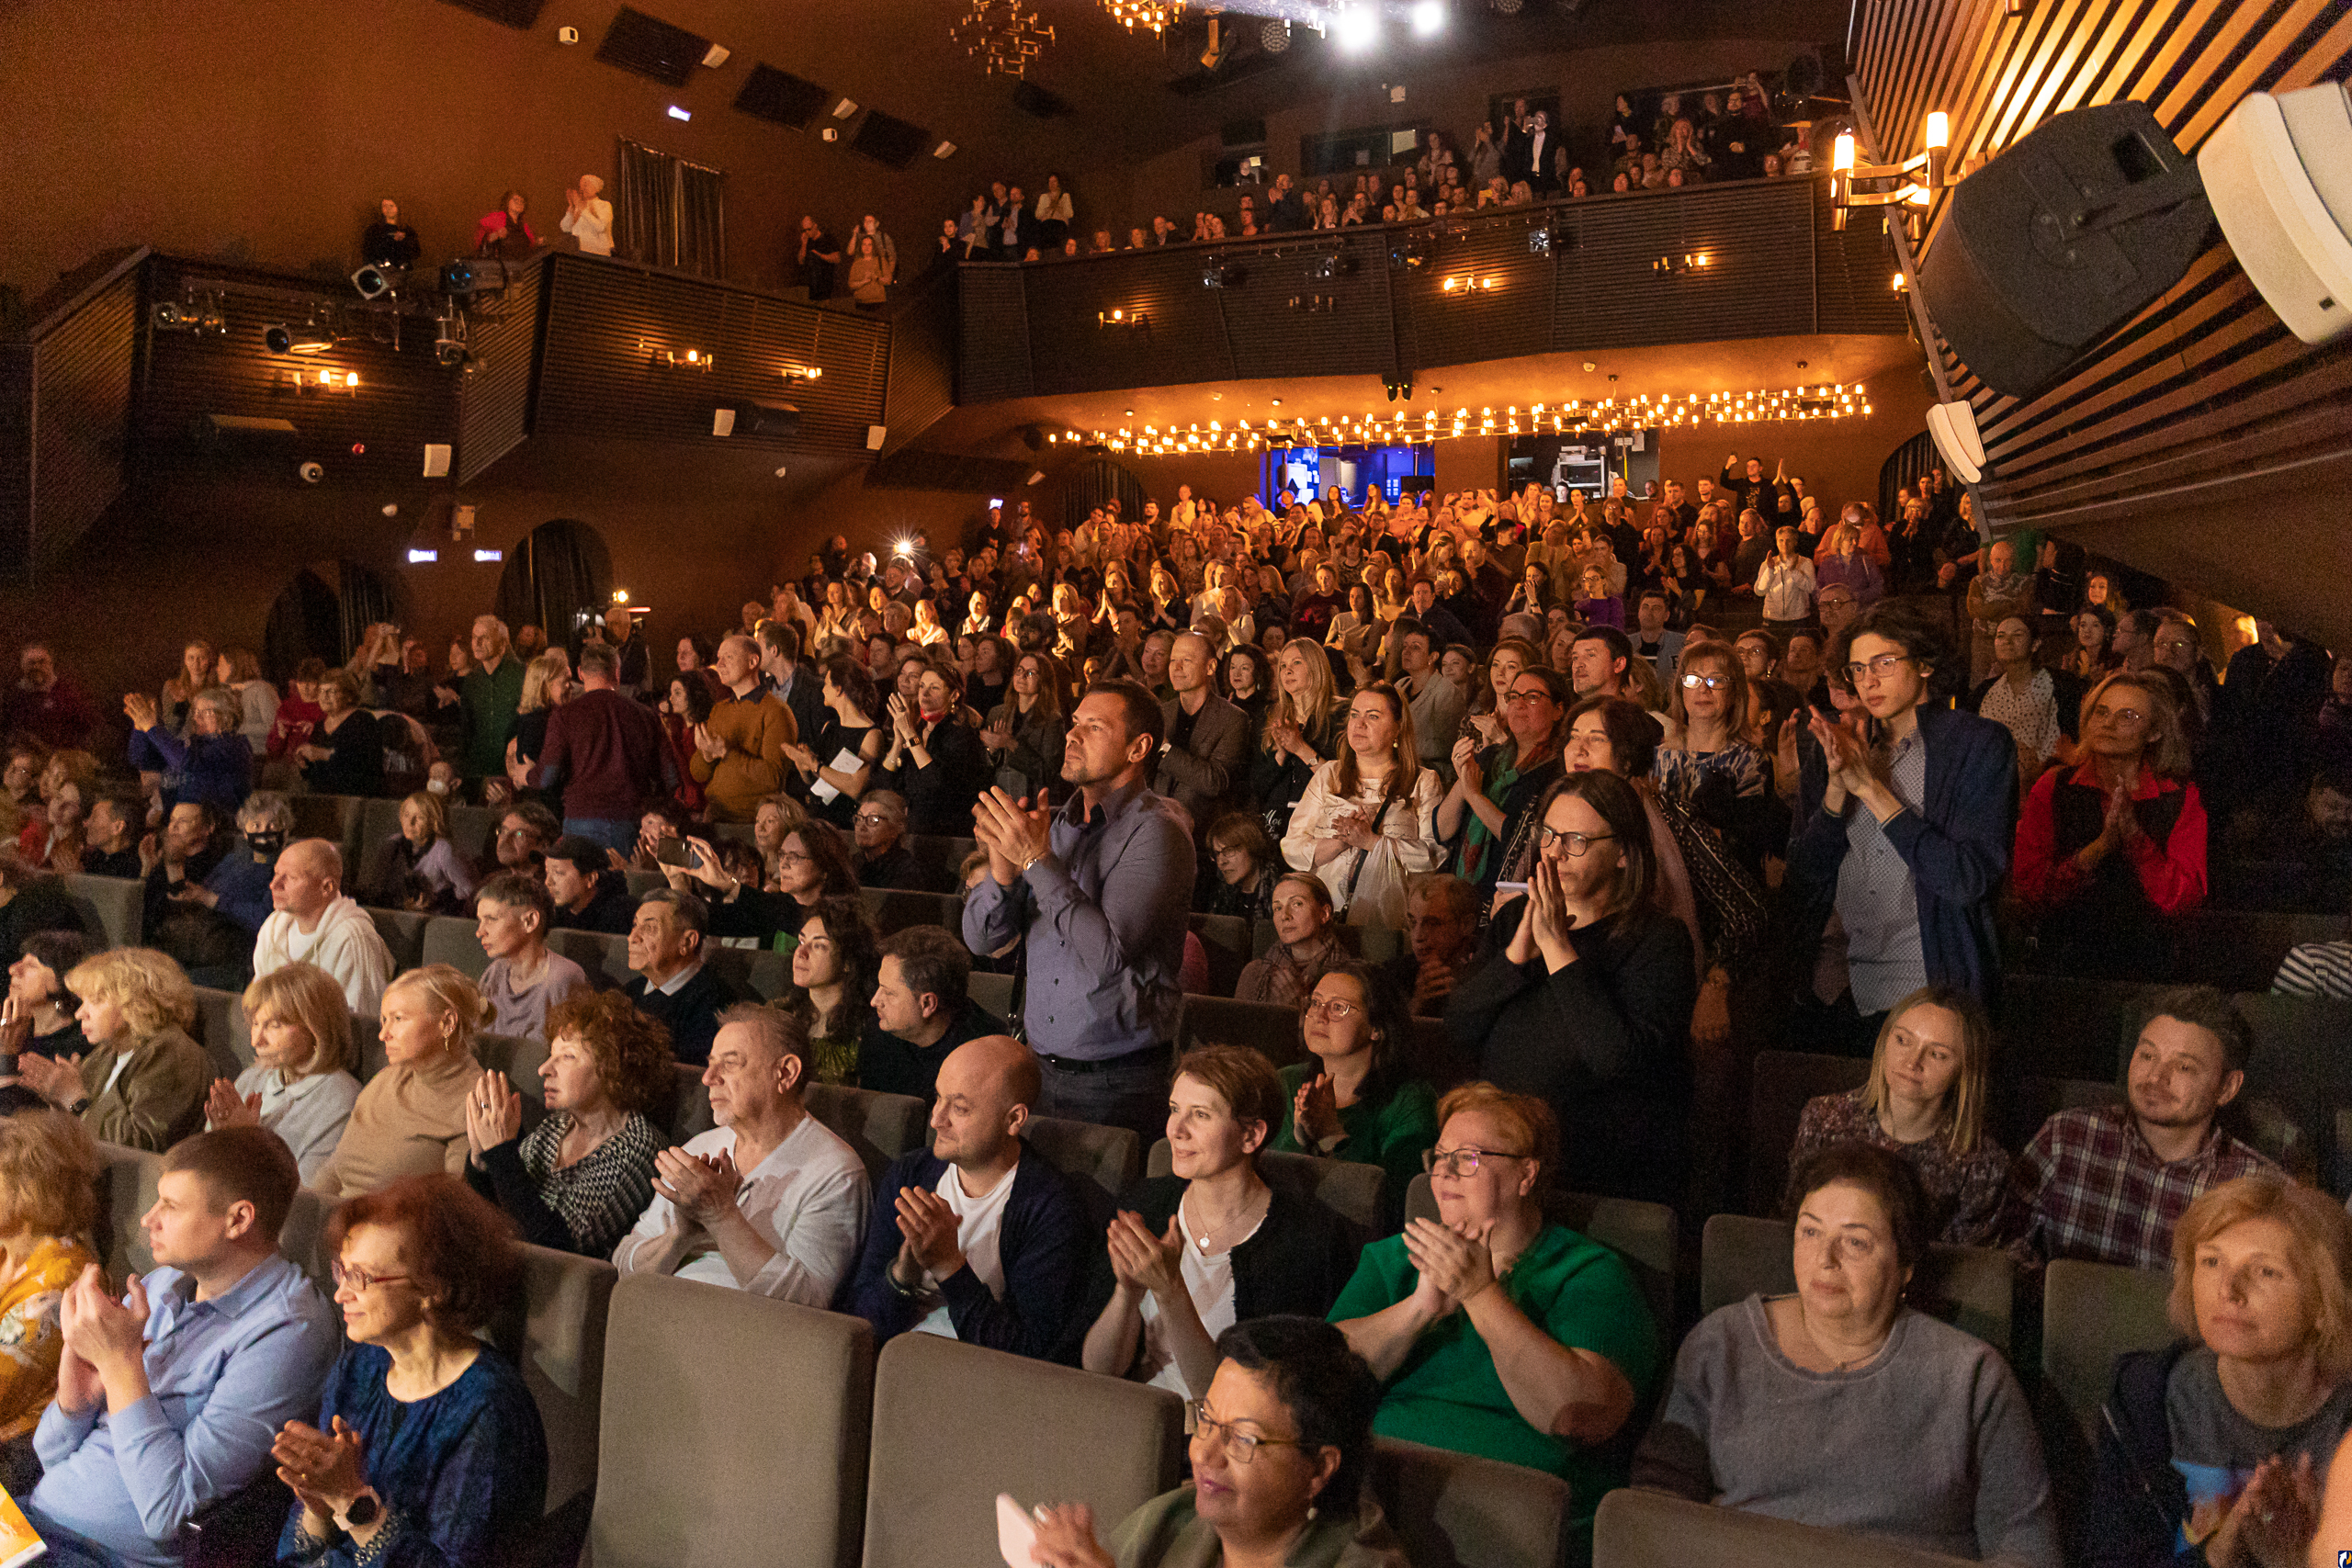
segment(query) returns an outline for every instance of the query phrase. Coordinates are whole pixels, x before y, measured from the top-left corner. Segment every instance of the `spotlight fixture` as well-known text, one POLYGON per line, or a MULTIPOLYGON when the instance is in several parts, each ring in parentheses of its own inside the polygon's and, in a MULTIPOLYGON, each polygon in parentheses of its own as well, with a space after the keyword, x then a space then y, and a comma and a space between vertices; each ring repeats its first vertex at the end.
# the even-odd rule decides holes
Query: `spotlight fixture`
POLYGON ((156 330, 184 332, 197 335, 226 335, 227 322, 218 295, 211 295, 199 304, 193 297, 181 302, 159 302, 151 310, 150 323, 156 330))
POLYGON ((332 333, 321 330, 314 320, 299 330, 283 323, 275 323, 266 328, 263 334, 265 344, 275 355, 295 354, 309 355, 323 352, 333 347, 334 340, 332 333))
POLYGON ((679 105, 672 104, 667 107, 666 112, 669 118, 684 122, 691 121, 692 112, 679 105))
POLYGON ((396 295, 399 285, 405 277, 405 268, 369 264, 362 266, 350 275, 350 281, 362 300, 372 300, 387 295, 396 295))
POLYGON ((435 363, 446 368, 458 368, 469 374, 474 372, 480 363, 467 344, 463 319, 453 310, 436 320, 435 363))
POLYGON ((1147 313, 1140 310, 1130 311, 1122 307, 1097 312, 1098 326, 1104 328, 1148 328, 1148 320, 1147 313))
POLYGON ((1260 39, 1261 51, 1270 54, 1280 53, 1287 50, 1291 42, 1290 21, 1278 17, 1266 20, 1261 27, 1260 39))
POLYGON ((481 278, 469 262, 462 259, 454 259, 444 264, 438 276, 441 292, 454 298, 472 295, 481 286, 481 278))
POLYGON ((1411 10, 1410 17, 1412 30, 1417 37, 1428 38, 1441 32, 1446 25, 1446 8, 1442 0, 1417 0, 1411 10))
POLYGON ((1342 50, 1351 52, 1362 52, 1371 48, 1378 39, 1379 27, 1377 15, 1368 5, 1359 4, 1340 12, 1332 22, 1333 34, 1342 50))
POLYGON ((1495 276, 1480 276, 1474 275, 1458 275, 1445 278, 1442 286, 1442 293, 1465 295, 1496 291, 1500 287, 1501 278, 1495 276))
POLYGON ((1906 162, 1890 164, 1859 163, 1856 139, 1851 130, 1841 132, 1835 141, 1830 191, 1833 230, 1843 231, 1851 209, 1896 208, 1916 237, 1923 212, 1936 192, 1948 186, 1949 118, 1939 109, 1926 116, 1923 152, 1906 162), (1862 182, 1880 187, 1865 193, 1854 188, 1862 182))
POLYGON ((786 366, 779 373, 786 381, 806 381, 820 378, 823 374, 822 367, 814 366, 786 366))

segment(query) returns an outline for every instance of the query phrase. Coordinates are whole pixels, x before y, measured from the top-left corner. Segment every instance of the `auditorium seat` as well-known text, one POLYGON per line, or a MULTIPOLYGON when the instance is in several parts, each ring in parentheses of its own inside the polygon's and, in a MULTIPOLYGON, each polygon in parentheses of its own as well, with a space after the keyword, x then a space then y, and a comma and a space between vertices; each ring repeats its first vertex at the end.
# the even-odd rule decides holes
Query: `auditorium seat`
POLYGON ((389 909, 369 906, 365 908, 386 945, 396 974, 420 966, 424 935, 430 916, 415 911, 389 909))
POLYGON ((627 937, 575 929, 560 928, 548 933, 548 947, 582 966, 592 984, 600 989, 622 987, 636 976, 628 965, 627 937))
POLYGON ((546 1511, 551 1514, 596 1483, 609 1304, 618 1275, 609 1261, 524 1244, 524 1287, 520 1314, 510 1312, 491 1325, 491 1338, 520 1371, 538 1409, 548 1443, 548 1469, 546 1511))
POLYGON ((539 1069, 548 1057, 548 1043, 537 1037, 498 1034, 484 1032, 474 1037, 474 1055, 482 1066, 503 1073, 522 1096, 526 1132, 544 1117, 544 1084, 539 1069))
POLYGON ((496 826, 505 814, 503 809, 483 807, 458 805, 447 808, 447 832, 452 848, 464 862, 479 869, 484 878, 500 871, 495 852, 496 826))
MULTIPOLYGON (((1675 1335, 1679 1225, 1674 1211, 1666 1204, 1552 1190, 1543 1196, 1545 1218, 1610 1247, 1626 1261, 1645 1296, 1661 1335, 1670 1346, 1675 1335)), ((1404 1219, 1440 1217, 1430 1177, 1424 1174, 1412 1179, 1404 1205, 1404 1219)))
POLYGON ((647 1118, 672 1145, 682 1145, 695 1135, 715 1126, 707 1088, 701 1082, 703 1069, 692 1064, 672 1062, 673 1080, 670 1097, 646 1110, 647 1118))
MULTIPOLYGON (((1369 964, 1384 964, 1409 948, 1407 933, 1387 926, 1336 924, 1332 931, 1343 952, 1369 964)), ((1263 957, 1279 941, 1272 920, 1259 920, 1253 924, 1250 945, 1253 956, 1263 957)))
POLYGON ((2051 1263, 2045 1276, 2041 1362, 2043 1378, 2075 1424, 2085 1442, 2095 1442, 2100 1409, 2111 1387, 2115 1360, 2124 1351, 2164 1348, 2177 1337, 2165 1312, 2172 1282, 2167 1272, 2063 1259, 2051 1263))
POLYGON ((632 900, 640 898, 646 894, 668 886, 666 876, 659 871, 630 869, 624 874, 627 889, 632 900))
POLYGON ((1206 1044, 1238 1044, 1260 1051, 1278 1067, 1302 1060, 1306 1054, 1299 1033, 1298 1015, 1295 1009, 1267 1003, 1245 1002, 1225 998, 1186 994, 1179 1026, 1180 1050, 1187 1051, 1206 1044))
POLYGON ((280 1234, 280 1250, 310 1277, 322 1292, 331 1297, 335 1288, 326 1242, 326 1226, 338 1201, 308 1187, 297 1190, 280 1234))
POLYGON ((1767 1051, 1757 1054, 1752 1066, 1748 1133, 1747 1211, 1753 1214, 1770 1215, 1780 1212, 1790 1160, 1805 1103, 1820 1095, 1850 1092, 1869 1078, 1869 1059, 1792 1052, 1767 1051))
MULTIPOLYGON (((1352 1229, 1357 1245, 1390 1232, 1385 1203, 1385 1172, 1378 1166, 1266 1148, 1257 1156, 1258 1170, 1270 1186, 1320 1204, 1339 1214, 1352 1229)), ((1150 1146, 1145 1174, 1155 1179, 1172 1172, 1172 1150, 1164 1137, 1150 1146)))
POLYGON ((1017 976, 976 971, 968 977, 967 995, 979 1008, 1000 1022, 1009 1022, 1017 976))
MULTIPOLYGON (((639 1274, 621 1279, 612 1292, 605 1338, 596 1492, 588 1547, 597 1568, 743 1568, 749 1564, 848 1568, 858 1560, 859 1520, 864 1513, 874 1364, 871 1329, 863 1320, 673 1278, 639 1274)), ((942 1446, 934 1439, 919 1455, 928 1481, 939 1472, 942 1446)))
POLYGON ((368 801, 360 796, 328 795, 294 795, 288 797, 296 822, 291 839, 322 839, 334 845, 343 859, 346 880, 354 876, 358 866, 363 813, 368 801))
POLYGON ((1141 1142, 1132 1130, 1057 1118, 1031 1116, 1022 1134, 1040 1155, 1079 1182, 1092 1209, 1100 1208, 1106 1222, 1110 1207, 1136 1179, 1141 1168, 1141 1142))
POLYGON ((363 804, 359 828, 360 860, 346 865, 346 881, 353 874, 353 864, 372 876, 379 857, 387 852, 391 840, 400 834, 399 812, 401 802, 398 797, 386 796, 367 799, 363 804))
POLYGON ((236 1077, 253 1060, 248 1028, 243 1010, 241 993, 206 987, 195 987, 196 1018, 189 1032, 205 1052, 212 1077, 236 1077))
POLYGON ((1566 1561, 1573 1507, 1568 1483, 1555 1476, 1508 1462, 1384 1437, 1374 1438, 1370 1483, 1413 1568, 1555 1568, 1566 1561))
POLYGON ((964 859, 978 848, 977 840, 970 838, 931 836, 909 834, 902 840, 915 862, 926 886, 942 891, 958 891, 957 870, 964 859))
POLYGON ((447 964, 478 983, 491 962, 478 937, 478 923, 472 919, 451 916, 433 916, 426 920, 420 947, 421 964, 447 964))
POLYGON ((2061 1110, 2086 1108, 2121 1102, 2125 1094, 2117 1080, 2028 1077, 2015 1083, 2007 1095, 1996 1091, 1992 1110, 1999 1120, 1996 1134, 2013 1156, 2021 1153, 2048 1118, 2061 1110))
MULTIPOLYGON (((876 1184, 888 1165, 901 1154, 925 1146, 928 1137, 928 1112, 922 1101, 917 1098, 837 1085, 808 1083, 803 1092, 807 1111, 856 1149, 876 1184)), ((707 1117, 708 1100, 705 1090, 702 1104, 707 1117)))
POLYGON ((1200 938, 1208 964, 1207 995, 1227 998, 1234 996, 1243 967, 1262 950, 1256 948, 1252 924, 1238 917, 1195 913, 1189 916, 1188 928, 1200 938))
POLYGON ((155 1201, 164 1162, 161 1155, 101 1141, 97 1145, 105 1168, 101 1177, 95 1250, 111 1282, 122 1282, 133 1272, 143 1274, 154 1267, 153 1258, 140 1221, 155 1201))
POLYGON ((884 937, 919 926, 935 926, 961 937, 962 895, 862 887, 859 892, 884 937))
MULTIPOLYGON (((874 1382, 871 1461, 865 1517, 865 1568, 984 1568, 1001 1562, 996 1547, 995 1497, 1004 1492, 1024 1507, 1049 1503, 1085 1503, 1093 1508, 1099 1538, 1106 1538, 1135 1507, 1176 1485, 1184 1448, 1182 1399, 1166 1391, 915 1332, 898 1336, 884 1348, 874 1382)), ((771 1555, 778 1562, 815 1560, 771 1555)))
POLYGON ((2343 916, 2199 908, 2171 921, 2172 964, 2169 977, 2178 983, 2212 985, 2228 991, 2267 992, 2289 952, 2297 945, 2352 938, 2352 919, 2343 916))
POLYGON ((86 936, 92 939, 93 945, 107 948, 137 947, 141 944, 144 884, 138 879, 69 874, 61 878, 86 936))
MULTIPOLYGON (((1998 1248, 1932 1245, 1907 1294, 1913 1305, 1988 1343, 2007 1359, 2012 1355, 2015 1268, 2007 1254, 1998 1248)), ((1717 1213, 1707 1220, 1702 1235, 1700 1310, 1703 1315, 1758 1293, 1778 1295, 1794 1292, 1793 1225, 1781 1221, 1717 1213)))
POLYGON ((1740 1568, 1951 1568, 1963 1560, 1855 1533, 1828 1530, 1762 1515, 1623 1487, 1602 1497, 1596 1516, 1594 1568, 1688 1568, 1691 1564, 1738 1564, 1740 1568))

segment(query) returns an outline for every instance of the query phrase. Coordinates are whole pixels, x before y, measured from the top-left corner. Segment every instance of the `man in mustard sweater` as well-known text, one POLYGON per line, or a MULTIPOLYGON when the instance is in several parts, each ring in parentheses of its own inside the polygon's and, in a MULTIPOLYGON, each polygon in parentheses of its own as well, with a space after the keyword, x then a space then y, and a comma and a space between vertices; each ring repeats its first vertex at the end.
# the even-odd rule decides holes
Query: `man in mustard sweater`
POLYGON ((694 779, 706 786, 712 820, 743 823, 753 819, 759 801, 781 788, 785 746, 797 742, 797 726, 789 709, 765 692, 759 682, 757 646, 752 637, 739 634, 727 637, 718 651, 712 667, 729 694, 714 705, 708 723, 695 728, 696 753, 690 764, 694 779))

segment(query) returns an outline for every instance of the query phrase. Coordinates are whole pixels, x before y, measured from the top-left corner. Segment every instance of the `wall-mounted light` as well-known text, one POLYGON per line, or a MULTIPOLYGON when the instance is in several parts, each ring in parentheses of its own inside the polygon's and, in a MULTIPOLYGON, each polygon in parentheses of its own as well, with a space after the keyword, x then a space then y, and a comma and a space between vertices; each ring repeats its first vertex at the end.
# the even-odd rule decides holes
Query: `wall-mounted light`
POLYGON ((437 549, 411 547, 406 554, 408 564, 432 564, 437 562, 438 555, 437 549))
POLYGON ((855 113, 859 106, 853 100, 844 97, 838 100, 831 111, 832 118, 846 119, 855 113))
POLYGON ((325 369, 312 371, 299 369, 288 372, 288 378, 296 392, 334 392, 347 395, 355 392, 360 384, 357 373, 325 369))
POLYGON ((1893 274, 1891 288, 1898 296, 1907 291, 1907 284, 1904 273, 1898 270, 1893 274))
POLYGON ((674 103, 667 107, 667 117, 682 122, 691 121, 692 112, 674 103))
POLYGON ((957 145, 950 141, 941 141, 933 151, 933 157, 944 160, 952 157, 958 150, 957 145))
POLYGON ((715 363, 715 357, 696 348, 691 347, 684 350, 650 349, 650 362, 652 367, 708 372, 715 363))
POLYGON ((624 588, 616 588, 612 592, 611 600, 615 605, 627 605, 629 602, 629 592, 624 588))
POLYGON ((1103 328, 1127 328, 1148 329, 1148 317, 1143 310, 1129 310, 1123 307, 1097 312, 1098 326, 1103 328))
POLYGON ((1658 257, 1653 262, 1653 270, 1662 275, 1679 276, 1692 272, 1705 270, 1712 266, 1713 258, 1711 253, 1702 251, 1658 257))
POLYGON ((1843 231, 1851 209, 1873 208, 1896 208, 1916 235, 1921 213, 1936 193, 1951 185, 1948 164, 1950 130, 1948 114, 1940 109, 1927 114, 1923 130, 1924 151, 1909 160, 1893 165, 1860 163, 1856 139, 1851 131, 1839 133, 1834 146, 1830 191, 1833 230, 1843 231), (1860 192, 1854 187, 1863 182, 1877 188, 1860 192))
POLYGON ((804 381, 820 378, 824 373, 821 367, 808 366, 786 366, 780 372, 781 377, 788 381, 804 381))
POLYGON ((473 551, 473 560, 478 564, 501 562, 504 559, 503 549, 490 549, 479 548, 473 551))
POLYGON ((1458 275, 1445 278, 1442 286, 1442 291, 1449 294, 1467 294, 1491 292, 1499 288, 1501 280, 1498 276, 1480 276, 1474 275, 1458 275))

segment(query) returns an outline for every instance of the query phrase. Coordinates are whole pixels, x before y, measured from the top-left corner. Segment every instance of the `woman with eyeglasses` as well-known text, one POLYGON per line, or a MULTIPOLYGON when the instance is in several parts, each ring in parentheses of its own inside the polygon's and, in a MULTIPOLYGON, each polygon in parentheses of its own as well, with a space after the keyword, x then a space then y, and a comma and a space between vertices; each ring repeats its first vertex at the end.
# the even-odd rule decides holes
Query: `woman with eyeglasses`
POLYGON ((1659 749, 1652 773, 1662 795, 1677 801, 1721 829, 1752 868, 1760 862, 1767 828, 1759 816, 1770 799, 1771 759, 1747 739, 1755 696, 1741 656, 1732 645, 1708 640, 1688 643, 1681 653, 1668 712, 1671 740, 1659 749))
POLYGON ((688 835, 685 841, 697 862, 688 868, 663 867, 672 886, 680 891, 694 891, 688 881, 698 882, 708 903, 711 938, 749 937, 789 955, 808 916, 824 898, 856 896, 859 886, 844 836, 824 822, 808 822, 787 832, 777 856, 776 886, 762 890, 727 871, 710 840, 688 835))
POLYGON ((1201 913, 1231 916, 1252 921, 1271 921, 1272 903, 1282 867, 1279 852, 1259 819, 1246 813, 1229 812, 1213 820, 1204 838, 1216 877, 1196 883, 1196 900, 1201 913))
POLYGON ((2118 671, 2103 679, 2081 702, 2082 762, 2044 772, 2028 795, 2016 829, 2014 887, 2018 897, 2040 915, 2040 954, 2057 973, 2114 978, 2164 979, 2171 964, 2172 933, 2166 922, 2201 905, 2207 890, 2207 818, 2197 784, 2188 776, 2188 750, 2169 684, 2152 675, 2118 671))
POLYGON ((1401 1212, 1408 1190, 1436 1134, 1435 1098, 1429 1084, 1408 1074, 1414 1035, 1406 997, 1380 971, 1343 956, 1326 967, 1300 1010, 1300 1032, 1309 1059, 1280 1068, 1285 1111, 1271 1145, 1279 1152, 1300 1153, 1379 1166, 1387 1173, 1384 1201, 1391 1225, 1401 1212))
POLYGON ((1068 728, 1063 713, 1062 677, 1047 653, 1033 652, 1022 655, 1013 665, 1007 698, 991 712, 979 738, 996 768, 995 783, 1021 800, 1059 784, 1068 728))
POLYGON ((1348 924, 1405 928, 1406 881, 1411 876, 1434 870, 1442 855, 1434 818, 1442 791, 1438 773, 1419 761, 1408 705, 1397 688, 1382 682, 1357 691, 1347 705, 1345 745, 1337 760, 1318 766, 1293 814, 1281 845, 1288 865, 1320 876, 1348 924))
POLYGON ((1578 1561, 1589 1558, 1591 1515, 1603 1493, 1626 1482, 1623 1448, 1611 1441, 1649 1395, 1662 1359, 1657 1326, 1631 1271, 1615 1252, 1544 1216, 1542 1196, 1554 1180, 1561 1134, 1544 1101, 1481 1082, 1454 1089, 1438 1104, 1440 1133, 1427 1161, 1438 1218, 1412 1218, 1400 1235, 1370 1244, 1329 1315, 1385 1384, 1374 1429, 1380 1435, 1494 1459, 1561 1476, 1570 1485, 1578 1561))
POLYGON ((1815 710, 1810 714, 1809 744, 1802 741, 1798 822, 1789 851, 1789 877, 1820 922, 1835 910, 1843 944, 1826 943, 1815 970, 1812 996, 1831 998, 1808 1021, 1819 1038, 1857 1051, 1873 1038, 1885 1012, 1900 998, 1929 983, 1957 987, 1985 1001, 1997 980, 1993 913, 2010 856, 2018 784, 2014 744, 2006 728, 1977 716, 1935 705, 1931 682, 1948 657, 1944 634, 1902 605, 1883 602, 1862 613, 1832 645, 1831 670, 1843 672, 1869 716, 1861 733, 1815 710))
POLYGON ((1282 1116, 1282 1089, 1272 1066, 1261 1053, 1237 1045, 1193 1048, 1181 1059, 1169 1093, 1166 1128, 1170 1174, 1145 1179, 1124 1196, 1090 1271, 1086 1302, 1075 1320, 1086 1325, 1080 1363, 1089 1371, 1144 1382, 1195 1399, 1206 1395, 1217 1370, 1215 1337, 1236 1322, 1281 1313, 1321 1316, 1346 1280, 1353 1260, 1336 1213, 1295 1191, 1272 1189, 1258 1170, 1257 1158, 1282 1116))
POLYGON ((336 1300, 349 1343, 329 1380, 317 1427, 289 1421, 276 1435, 270 1457, 295 1497, 278 1543, 277 1562, 307 1568, 481 1568, 525 1559, 544 1510, 548 1453, 537 1405, 518 1370, 476 1335, 503 1305, 520 1297, 524 1265, 511 1223, 490 1203, 448 1176, 418 1176, 344 1202, 327 1223, 336 1300))
POLYGON ((1033 1516, 1035 1540, 1028 1559, 1042 1568, 1197 1568, 1204 1564, 1281 1563, 1290 1568, 1408 1568, 1366 1480, 1379 1383, 1340 1331, 1315 1316, 1274 1316, 1238 1323, 1216 1337, 1216 1368, 1206 1395, 1190 1404, 1192 1481, 1136 1508, 1102 1543, 1091 1507, 1083 1504, 1038 1506, 1033 1516))
POLYGON ((1561 773, 1559 725, 1575 694, 1566 678, 1548 668, 1521 669, 1502 698, 1508 739, 1482 749, 1476 736, 1465 734, 1453 746, 1454 783, 1439 805, 1435 820, 1440 838, 1455 847, 1456 873, 1476 888, 1483 903, 1500 875, 1506 848, 1516 840, 1532 807, 1561 773))

